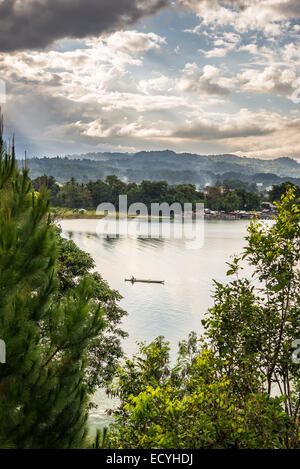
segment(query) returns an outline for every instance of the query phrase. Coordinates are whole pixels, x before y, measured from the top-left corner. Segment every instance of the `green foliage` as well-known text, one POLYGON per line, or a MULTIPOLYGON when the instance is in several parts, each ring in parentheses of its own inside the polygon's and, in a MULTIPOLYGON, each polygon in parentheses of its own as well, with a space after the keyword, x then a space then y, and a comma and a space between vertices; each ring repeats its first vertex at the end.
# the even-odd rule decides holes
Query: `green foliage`
POLYGON ((57 243, 59 251, 57 270, 59 281, 59 288, 61 293, 63 293, 70 289, 74 288, 76 285, 78 277, 83 277, 89 273, 94 267, 94 262, 90 255, 79 249, 73 241, 65 239, 60 236, 61 229, 57 229, 57 243))
POLYGON ((172 369, 166 368, 168 361, 168 345, 160 337, 147 347, 142 346, 139 355, 119 371, 116 391, 121 400, 120 408, 115 414, 116 423, 111 427, 108 446, 116 448, 161 449, 187 448, 192 449, 269 448, 277 448, 282 446, 289 423, 288 417, 283 410, 279 398, 269 398, 265 393, 248 394, 247 399, 241 400, 234 393, 230 381, 222 370, 221 362, 215 359, 212 351, 204 347, 195 349, 195 338, 192 334, 188 341, 180 346, 178 362, 172 369), (154 368, 156 375, 150 374, 154 368))
POLYGON ((122 368, 117 370, 117 374, 119 386, 115 389, 109 389, 110 394, 117 396, 123 399, 128 399, 131 394, 137 395, 144 390, 146 386, 150 386, 160 385, 166 381, 169 373, 169 348, 167 343, 165 343, 163 337, 158 337, 151 345, 139 344, 140 348, 140 354, 132 359, 127 358, 122 368))
POLYGON ((0 447, 31 448, 80 448, 86 445, 87 425, 91 394, 98 384, 111 377, 117 357, 121 354, 119 339, 124 333, 117 329, 124 312, 118 308, 119 295, 111 290, 98 274, 89 272, 94 267, 91 259, 72 244, 60 238, 49 216, 49 196, 44 186, 40 187, 38 195, 33 191, 27 170, 20 171, 16 165, 13 145, 11 155, 7 150, 2 138, 0 118, 0 286, 1 293, 0 308, 0 337, 6 342, 7 363, 0 366, 0 447))
POLYGON ((266 225, 258 221, 253 221, 249 226, 247 239, 248 243, 242 258, 247 261, 253 272, 253 281, 239 278, 240 266, 240 259, 235 259, 230 267, 228 274, 237 276, 227 286, 216 283, 215 304, 209 313, 208 319, 204 322, 207 332, 207 336, 216 356, 229 363, 226 372, 236 391, 242 396, 250 392, 265 391, 269 397, 275 393, 284 397, 284 410, 294 423, 294 437, 287 440, 287 445, 298 447, 300 395, 300 373, 299 366, 293 362, 293 341, 299 337, 300 323, 299 309, 300 305, 300 274, 299 270, 300 252, 300 210, 295 197, 295 189, 290 188, 277 205, 278 217, 272 224, 266 225))
POLYGON ((228 184, 222 188, 220 187, 208 187, 206 191, 206 206, 212 210, 218 211, 222 210, 228 213, 229 212, 237 210, 243 210, 248 211, 260 209, 261 199, 260 195, 252 191, 249 191, 239 187, 235 188, 230 187, 230 183, 226 183, 228 184))
POLYGON ((96 435, 93 442, 91 443, 90 448, 91 449, 109 449, 109 443, 108 432, 108 428, 104 426, 103 430, 98 429, 96 433, 96 435))
POLYGON ((277 185, 273 185, 272 188, 269 193, 269 200, 271 203, 280 201, 283 195, 285 195, 287 191, 290 187, 295 187, 295 194, 296 198, 300 198, 300 186, 295 186, 290 182, 284 182, 282 183, 277 185))
POLYGON ((241 189, 250 192, 257 193, 258 191, 257 187, 255 183, 249 183, 242 181, 238 179, 224 179, 223 182, 223 187, 226 189, 241 189))
POLYGON ((92 206, 92 198, 91 194, 86 185, 77 183, 73 177, 72 179, 63 186, 63 190, 60 189, 52 198, 52 202, 56 205, 71 208, 87 208, 92 206))
POLYGON ((215 283, 214 306, 209 311, 204 322, 205 334, 199 342, 194 333, 180 345, 177 363, 170 368, 168 345, 161 337, 148 346, 142 345, 138 356, 126 361, 123 367, 118 371, 115 386, 108 392, 119 397, 121 401, 109 437, 111 447, 126 448, 284 448, 300 448, 299 432, 300 412, 300 367, 293 359, 293 342, 300 337, 300 210, 294 187, 289 189, 277 205, 278 217, 271 223, 265 224, 254 219, 248 228, 247 245, 241 257, 235 257, 229 266, 228 274, 231 278, 228 284, 215 283), (240 277, 243 262, 248 262, 253 274, 252 279, 240 277))
POLYGON ((92 298, 93 308, 101 307, 103 318, 106 324, 104 333, 96 337, 91 343, 88 351, 89 367, 86 378, 90 392, 94 392, 98 388, 110 382, 116 369, 118 361, 123 354, 120 340, 128 336, 120 327, 120 323, 126 313, 118 304, 122 297, 118 292, 109 288, 108 284, 104 281, 99 273, 94 272, 95 266, 94 261, 89 254, 79 249, 73 241, 62 238, 60 229, 57 229, 57 238, 58 254, 57 271, 59 283, 59 296, 64 295, 67 291, 72 292, 75 287, 84 279, 88 280, 92 290, 92 298))
POLYGON ((171 185, 186 183, 200 185, 204 187, 209 180, 211 185, 216 185, 217 180, 226 181, 239 180, 250 184, 263 183, 264 187, 287 180, 299 185, 300 171, 300 166, 297 161, 289 158, 280 158, 272 160, 264 160, 259 158, 239 157, 235 155, 199 155, 183 153, 179 154, 167 150, 165 151, 143 151, 135 154, 123 153, 90 153, 83 155, 71 155, 67 157, 47 158, 33 158, 28 160, 32 178, 36 178, 45 174, 54 176, 59 183, 63 183, 73 177, 80 183, 85 183, 89 181, 104 180, 107 175, 116 175, 119 179, 139 183, 143 180, 157 181, 162 180, 166 181, 171 185))
MULTIPOLYGON (((105 202, 112 203, 118 210, 119 206, 119 195, 127 195, 128 199, 128 206, 134 203, 139 202, 144 203, 150 211, 151 203, 163 203, 165 202, 169 204, 178 203, 182 206, 186 203, 191 203, 196 209, 196 203, 205 202, 206 206, 212 210, 222 210, 228 213, 237 210, 244 210, 249 211, 259 209, 261 204, 261 196, 253 190, 247 190, 248 185, 239 181, 228 181, 224 187, 208 187, 206 190, 206 195, 196 189, 196 186, 192 184, 180 184, 176 186, 171 186, 165 181, 142 181, 140 184, 132 183, 127 184, 118 179, 116 175, 112 175, 107 177, 105 181, 98 180, 95 182, 90 181, 86 184, 79 184, 73 178, 68 182, 59 187, 53 177, 41 176, 32 182, 37 191, 45 186, 50 190, 52 205, 59 207, 66 207, 70 209, 96 209, 99 204, 105 202)), ((251 185, 249 189, 253 189, 251 185)))
POLYGON ((40 177, 33 181, 34 187, 39 190, 45 185, 51 192, 51 201, 53 206, 73 208, 96 209, 100 203, 112 203, 118 210, 119 206, 119 195, 127 195, 128 199, 128 205, 138 202, 144 203, 150 209, 152 203, 161 203, 166 202, 170 204, 176 202, 181 204, 188 203, 192 203, 194 207, 198 203, 203 200, 203 194, 197 190, 195 185, 189 184, 181 184, 177 186, 170 186, 164 181, 143 181, 139 184, 131 183, 127 184, 118 179, 114 174, 106 178, 105 181, 98 180, 94 182, 91 181, 86 184, 79 184, 73 178, 68 182, 59 187, 53 178, 45 176, 40 177))
POLYGON ((42 188, 46 188, 51 195, 51 198, 55 198, 57 195, 60 189, 58 185, 57 185, 54 177, 50 176, 48 176, 44 174, 44 175, 37 178, 33 181, 32 180, 32 185, 35 190, 35 191, 39 192, 42 188))

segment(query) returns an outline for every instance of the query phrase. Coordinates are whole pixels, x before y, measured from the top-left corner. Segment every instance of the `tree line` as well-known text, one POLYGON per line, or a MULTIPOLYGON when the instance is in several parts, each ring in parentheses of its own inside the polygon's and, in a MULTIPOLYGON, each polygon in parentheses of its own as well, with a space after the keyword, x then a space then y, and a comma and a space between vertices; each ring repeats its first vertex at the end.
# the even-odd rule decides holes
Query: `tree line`
POLYGON ((138 202, 144 203, 150 209, 151 203, 161 203, 165 202, 169 204, 180 203, 183 207, 183 203, 192 203, 194 210, 197 203, 204 203, 206 208, 216 211, 225 211, 226 213, 237 210, 251 211, 260 209, 262 201, 266 200, 275 201, 286 188, 287 184, 274 187, 269 196, 258 193, 255 185, 249 184, 236 180, 227 180, 212 187, 208 186, 200 190, 193 184, 170 185, 165 181, 143 181, 139 184, 132 182, 127 184, 114 175, 109 176, 104 180, 91 181, 86 184, 80 183, 73 178, 69 181, 61 185, 57 184, 56 180, 51 176, 44 175, 32 181, 34 188, 38 193, 43 186, 49 190, 51 197, 51 202, 54 207, 62 207, 72 209, 88 209, 95 210, 99 204, 105 202, 112 203, 118 210, 119 194, 127 195, 129 205, 138 202))

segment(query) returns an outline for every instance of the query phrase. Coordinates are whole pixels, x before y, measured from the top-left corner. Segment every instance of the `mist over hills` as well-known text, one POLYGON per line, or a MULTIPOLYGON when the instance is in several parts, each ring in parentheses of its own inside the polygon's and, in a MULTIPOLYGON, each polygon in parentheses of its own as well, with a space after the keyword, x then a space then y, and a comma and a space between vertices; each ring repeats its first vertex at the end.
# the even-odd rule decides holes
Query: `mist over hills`
POLYGON ((241 157, 232 154, 212 155, 201 155, 186 153, 179 154, 169 150, 163 151, 142 151, 134 154, 126 153, 89 153, 82 155, 69 155, 65 157, 47 158, 34 158, 27 161, 30 169, 30 174, 33 179, 44 174, 55 177, 58 182, 64 182, 73 177, 80 182, 86 182, 90 180, 104 179, 109 175, 114 174, 126 182, 140 182, 144 180, 166 180, 169 184, 192 183, 198 186, 203 186, 227 179, 238 179, 251 183, 259 183, 267 186, 288 180, 296 184, 300 184, 300 163, 290 157, 283 157, 271 160, 241 157))

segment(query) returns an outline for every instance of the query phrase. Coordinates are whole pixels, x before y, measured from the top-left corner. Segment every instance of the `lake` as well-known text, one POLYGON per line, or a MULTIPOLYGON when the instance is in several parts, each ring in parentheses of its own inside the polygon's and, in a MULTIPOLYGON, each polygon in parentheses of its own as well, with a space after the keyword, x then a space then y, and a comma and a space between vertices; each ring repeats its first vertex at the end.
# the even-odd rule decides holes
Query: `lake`
MULTIPOLYGON (((208 308, 212 306, 213 279, 222 282, 226 281, 227 263, 233 254, 241 252, 246 243, 244 239, 249 221, 238 220, 232 221, 208 220, 204 222, 204 241, 202 249, 188 249, 185 241, 178 239, 143 239, 132 236, 126 236, 116 239, 105 239, 99 236, 98 220, 89 220, 78 219, 60 221, 64 237, 71 239, 82 249, 91 254, 96 264, 96 269, 113 289, 117 289, 124 296, 120 306, 129 313, 123 322, 123 328, 130 334, 123 344, 125 353, 131 355, 137 350, 136 341, 149 342, 161 334, 170 342, 173 359, 175 356, 178 342, 187 337, 190 331, 201 332, 201 320, 208 308), (138 278, 165 280, 165 285, 156 284, 128 283, 123 280, 133 275, 138 278)), ((105 409, 112 406, 101 389, 94 398, 99 407, 91 414, 91 425, 93 429, 108 421, 105 409)))

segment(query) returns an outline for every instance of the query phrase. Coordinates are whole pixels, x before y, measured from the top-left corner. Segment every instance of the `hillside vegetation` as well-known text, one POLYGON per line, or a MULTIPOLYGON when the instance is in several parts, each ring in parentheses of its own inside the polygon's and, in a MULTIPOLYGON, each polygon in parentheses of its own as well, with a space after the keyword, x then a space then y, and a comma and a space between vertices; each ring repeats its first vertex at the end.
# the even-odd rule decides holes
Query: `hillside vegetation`
POLYGON ((58 182, 62 183, 73 177, 80 182, 87 182, 91 180, 105 179, 109 175, 114 174, 124 181, 138 183, 144 180, 166 180, 169 184, 192 183, 202 187, 206 185, 214 185, 218 180, 231 179, 238 179, 250 183, 260 183, 265 187, 282 182, 288 179, 295 184, 300 185, 300 165, 297 161, 290 158, 280 158, 273 160, 267 160, 239 157, 231 154, 203 156, 185 153, 179 154, 167 150, 165 151, 140 152, 135 154, 115 153, 91 153, 84 155, 74 155, 62 158, 34 158, 29 160, 30 177, 34 179, 44 174, 54 177, 58 182))

